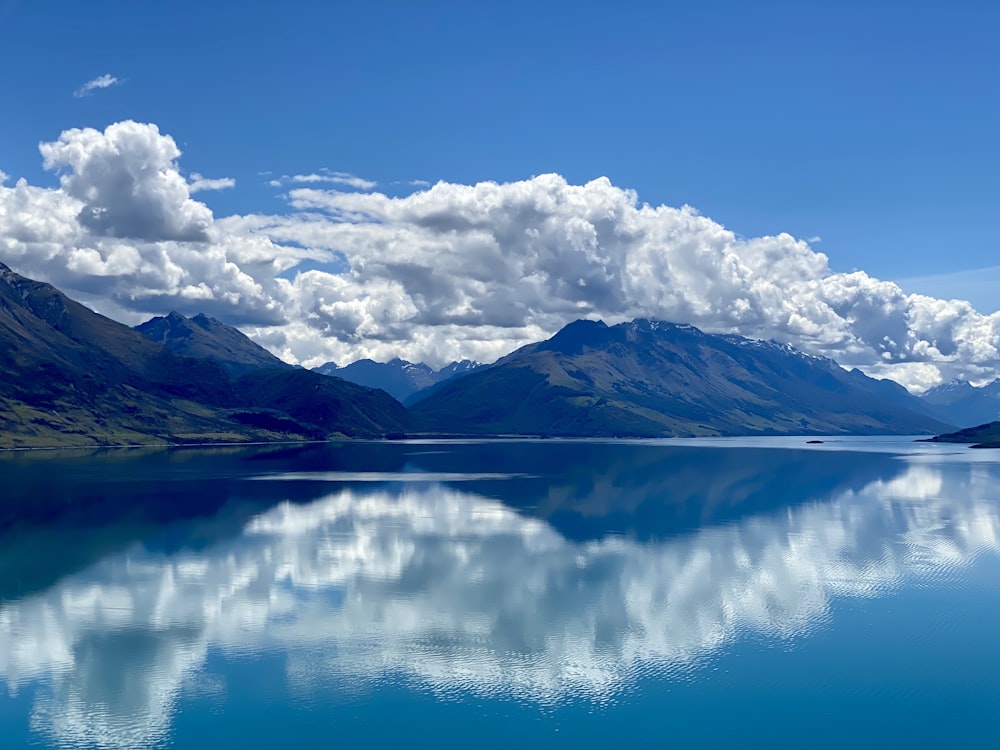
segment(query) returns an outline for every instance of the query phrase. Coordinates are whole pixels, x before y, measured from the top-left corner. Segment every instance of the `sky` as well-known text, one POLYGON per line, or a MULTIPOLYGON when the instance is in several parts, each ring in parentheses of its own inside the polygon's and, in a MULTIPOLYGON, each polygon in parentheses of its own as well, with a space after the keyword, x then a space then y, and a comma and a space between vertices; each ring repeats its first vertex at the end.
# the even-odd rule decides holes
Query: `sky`
POLYGON ((205 312, 239 327, 286 360, 307 365, 399 356, 437 366, 464 356, 487 362, 580 316, 618 321, 643 315, 788 342, 919 390, 958 376, 980 382, 1000 375, 1000 259, 997 255, 1000 142, 1000 6, 989 2, 537 3, 120 2, 89 4, 0 0, 0 263, 59 287, 99 311, 131 324, 167 311, 205 312))

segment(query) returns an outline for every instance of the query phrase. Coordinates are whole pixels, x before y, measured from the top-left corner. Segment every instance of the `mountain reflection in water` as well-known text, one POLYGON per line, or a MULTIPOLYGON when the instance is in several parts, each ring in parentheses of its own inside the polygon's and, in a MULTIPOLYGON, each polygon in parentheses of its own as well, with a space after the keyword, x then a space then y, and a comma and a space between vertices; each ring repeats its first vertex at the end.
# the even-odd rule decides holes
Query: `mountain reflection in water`
MULTIPOLYGON (((16 587, 7 552, 0 620, 0 677, 13 693, 35 684, 31 722, 35 731, 61 744, 140 748, 167 737, 178 699, 196 681, 210 654, 283 654, 289 690, 343 692, 393 677, 439 693, 508 694, 545 703, 583 696, 599 702, 628 690, 640 674, 687 680, 716 649, 743 637, 800 638, 824 622, 836 597, 876 597, 919 577, 944 577, 985 549, 996 553, 1000 534, 997 507, 1000 465, 907 462, 890 455, 735 448, 706 449, 555 443, 437 447, 405 445, 309 449, 284 455, 238 451, 210 456, 189 453, 186 474, 153 455, 97 472, 94 459, 63 475, 78 499, 10 523, 7 537, 51 554, 67 543, 66 519, 99 506, 105 518, 94 530, 104 543, 66 554, 67 568, 54 561, 37 585, 16 587), (414 481, 357 481, 363 472, 404 473, 414 481), (442 472, 485 475, 454 483, 436 481, 442 472), (139 485, 154 495, 130 507, 139 485)), ((26 493, 36 492, 40 463, 26 462, 9 471, 26 493)))

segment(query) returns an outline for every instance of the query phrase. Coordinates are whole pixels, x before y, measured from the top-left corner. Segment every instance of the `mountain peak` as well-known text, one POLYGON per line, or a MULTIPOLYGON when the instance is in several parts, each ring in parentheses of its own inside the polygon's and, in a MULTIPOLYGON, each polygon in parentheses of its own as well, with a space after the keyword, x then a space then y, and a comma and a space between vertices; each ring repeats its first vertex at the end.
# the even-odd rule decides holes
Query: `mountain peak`
POLYGON ((901 434, 933 431, 943 423, 930 416, 920 401, 896 385, 874 380, 860 373, 850 375, 830 360, 804 354, 786 345, 729 335, 705 333, 695 327, 647 319, 639 319, 609 327, 599 321, 579 320, 566 326, 546 342, 525 346, 490 366, 448 384, 412 404, 435 429, 473 434, 531 434, 578 436, 647 436, 742 434, 896 433, 901 434))
POLYGON ((208 330, 215 326, 222 327, 226 325, 221 322, 209 317, 203 313, 199 313, 190 318, 190 322, 198 326, 203 329, 208 330))
POLYGON ((538 345, 538 350, 559 352, 565 354, 580 354, 585 347, 597 346, 602 343, 611 329, 601 320, 578 319, 566 325, 548 340, 538 345))
POLYGON ((238 330, 200 313, 190 319, 175 310, 162 317, 156 317, 136 327, 136 331, 177 354, 213 360, 232 375, 239 375, 255 369, 287 366, 286 364, 251 340, 238 330))

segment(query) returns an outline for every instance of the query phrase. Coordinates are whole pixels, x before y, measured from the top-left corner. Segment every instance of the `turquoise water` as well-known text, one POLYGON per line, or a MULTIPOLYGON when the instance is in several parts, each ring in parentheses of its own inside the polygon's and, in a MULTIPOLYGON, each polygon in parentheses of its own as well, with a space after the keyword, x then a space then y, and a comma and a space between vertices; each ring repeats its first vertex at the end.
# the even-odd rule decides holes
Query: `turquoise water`
POLYGON ((1000 667, 1000 453, 890 439, 834 439, 809 447, 801 440, 434 442, 1 455, 0 468, 0 746, 69 748, 414 746, 425 747, 999 747, 1000 667))

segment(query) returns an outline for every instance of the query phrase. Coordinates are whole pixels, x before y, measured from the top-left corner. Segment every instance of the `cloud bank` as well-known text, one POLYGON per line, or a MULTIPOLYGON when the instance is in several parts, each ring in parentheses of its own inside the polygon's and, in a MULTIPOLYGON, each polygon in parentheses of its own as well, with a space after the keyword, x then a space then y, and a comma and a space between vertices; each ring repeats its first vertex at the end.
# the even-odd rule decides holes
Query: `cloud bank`
POLYGON ((60 187, 0 186, 0 259, 20 272, 49 280, 108 314, 130 322, 171 309, 206 312, 238 325, 282 358, 310 366, 332 359, 342 364, 362 356, 383 360, 396 356, 437 365, 465 357, 487 362, 583 316, 615 322, 636 317, 652 317, 760 338, 774 338, 920 390, 956 376, 980 382, 1000 375, 1000 313, 982 315, 968 302, 905 293, 897 284, 859 272, 832 273, 826 256, 790 234, 744 238, 690 207, 651 206, 604 177, 576 186, 554 173, 512 183, 437 184, 399 198, 376 192, 371 181, 327 170, 274 181, 287 191, 288 212, 215 217, 206 205, 190 197, 195 190, 228 187, 225 180, 184 179, 175 142, 154 125, 125 121, 101 130, 75 128, 40 146, 44 165, 60 175, 60 187), (348 185, 352 190, 321 189, 322 183, 348 185))

